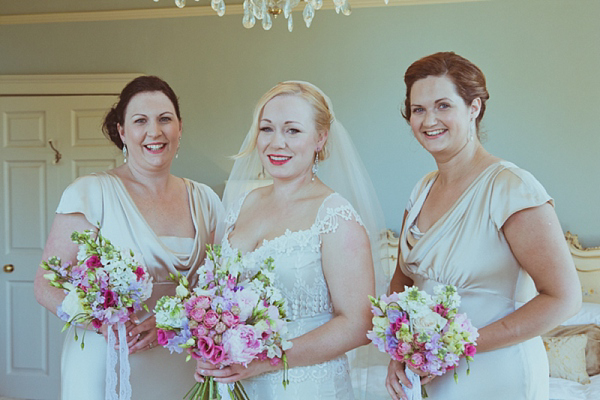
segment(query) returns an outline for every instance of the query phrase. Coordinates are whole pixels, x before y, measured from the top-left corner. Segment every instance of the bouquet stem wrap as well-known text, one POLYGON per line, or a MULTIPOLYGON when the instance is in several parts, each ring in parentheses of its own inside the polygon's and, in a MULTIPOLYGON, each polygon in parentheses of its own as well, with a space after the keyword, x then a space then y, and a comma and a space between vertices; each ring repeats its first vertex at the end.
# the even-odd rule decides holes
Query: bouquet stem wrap
POLYGON ((108 326, 108 336, 106 366, 106 375, 105 400, 130 400, 132 391, 130 381, 130 368, 128 356, 128 350, 125 326, 122 322, 117 324, 118 332, 119 355, 115 349, 116 339, 113 330, 112 325, 108 326), (119 376, 117 379, 116 367, 118 357, 119 363, 119 376), (118 397, 116 387, 119 382, 119 388, 118 397))
POLYGON ((405 373, 412 386, 412 389, 407 387, 402 384, 402 387, 406 395, 408 400, 422 400, 423 398, 422 393, 422 389, 420 381, 420 376, 412 371, 409 367, 405 367, 405 373))

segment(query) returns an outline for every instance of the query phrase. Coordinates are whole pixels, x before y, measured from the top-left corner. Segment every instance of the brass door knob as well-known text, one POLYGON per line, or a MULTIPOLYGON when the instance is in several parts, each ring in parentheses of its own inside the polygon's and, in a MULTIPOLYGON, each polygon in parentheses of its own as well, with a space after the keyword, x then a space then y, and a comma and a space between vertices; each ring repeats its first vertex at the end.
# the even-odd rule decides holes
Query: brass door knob
POLYGON ((9 273, 13 272, 14 270, 14 266, 11 264, 7 264, 3 266, 3 268, 4 272, 9 273))

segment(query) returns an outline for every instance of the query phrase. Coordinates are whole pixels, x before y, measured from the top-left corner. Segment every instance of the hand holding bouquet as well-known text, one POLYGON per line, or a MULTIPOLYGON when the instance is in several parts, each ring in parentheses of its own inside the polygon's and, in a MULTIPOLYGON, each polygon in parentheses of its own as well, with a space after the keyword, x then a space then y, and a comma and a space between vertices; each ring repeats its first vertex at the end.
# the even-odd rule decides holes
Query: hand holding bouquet
MULTIPOLYGON (((367 337, 383 352, 388 353, 391 357, 429 375, 441 376, 458 365, 461 358, 465 358, 467 362, 472 361, 476 351, 477 329, 473 327, 465 314, 458 313, 460 298, 455 287, 451 285, 440 285, 435 287, 433 297, 415 287, 406 287, 402 293, 393 293, 389 296, 383 295, 378 299, 371 297, 374 329, 368 332, 367 337)), ((454 370, 454 379, 459 379, 454 370)))
MULTIPOLYGON (((236 257, 227 258, 221 257, 220 246, 207 246, 207 255, 204 265, 198 269, 199 282, 197 287, 190 291, 186 277, 180 277, 175 296, 165 296, 159 299, 155 308, 159 344, 180 354, 185 348, 188 353, 188 360, 193 357, 218 366, 241 364, 245 366, 255 359, 268 360, 274 365, 283 362, 285 371, 287 364, 285 353, 292 345, 287 339, 285 300, 278 289, 272 286, 274 265, 272 257, 265 260, 256 273, 247 279, 242 279, 243 260, 239 252, 236 257)), ((221 399, 227 392, 232 400, 249 399, 240 382, 231 385, 219 384, 210 377, 206 377, 204 383, 196 383, 184 398, 191 399, 221 399)), ((284 387, 287 383, 287 377, 284 372, 284 387)))
MULTIPOLYGON (((115 369, 117 357, 115 351, 116 339, 111 325, 118 325, 121 366, 121 398, 130 396, 128 353, 124 324, 134 312, 148 308, 143 302, 150 297, 152 289, 152 279, 144 268, 136 260, 132 251, 121 250, 101 235, 100 230, 96 233, 87 229, 84 233, 73 232, 70 239, 79 246, 76 264, 64 263, 57 257, 52 257, 41 263, 41 267, 49 272, 43 276, 50 281, 50 285, 65 291, 66 296, 57 310, 58 316, 66 322, 63 331, 72 325, 75 330, 75 340, 78 340, 77 325, 87 328, 90 324, 97 330, 104 324, 108 325, 108 348, 111 362, 107 362, 107 395, 116 391, 116 376, 115 369)), ((81 348, 84 348, 85 330, 81 342, 81 348)))

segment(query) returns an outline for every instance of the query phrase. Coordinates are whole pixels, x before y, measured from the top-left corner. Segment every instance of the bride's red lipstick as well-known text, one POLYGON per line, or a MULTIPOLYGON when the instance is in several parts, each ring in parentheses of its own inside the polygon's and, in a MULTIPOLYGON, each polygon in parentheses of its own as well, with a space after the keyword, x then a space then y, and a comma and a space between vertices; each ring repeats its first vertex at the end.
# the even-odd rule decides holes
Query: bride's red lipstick
POLYGON ((274 165, 278 166, 283 165, 288 162, 291 158, 291 156, 280 155, 274 154, 270 154, 272 155, 268 155, 269 161, 274 165))

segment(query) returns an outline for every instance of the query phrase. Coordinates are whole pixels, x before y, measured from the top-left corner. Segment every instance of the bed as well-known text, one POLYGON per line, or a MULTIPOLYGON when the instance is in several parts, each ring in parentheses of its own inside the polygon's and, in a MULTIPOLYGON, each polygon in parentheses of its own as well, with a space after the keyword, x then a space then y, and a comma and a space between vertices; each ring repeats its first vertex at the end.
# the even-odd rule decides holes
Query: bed
POLYGON ((543 336, 549 356, 551 370, 550 387, 550 400, 600 400, 600 247, 584 248, 579 242, 577 235, 567 232, 565 236, 579 276, 582 288, 583 303, 581 311, 558 328, 543 336), (567 341, 577 338, 585 335, 586 340, 583 351, 581 343, 577 346, 568 347, 567 341), (553 354, 548 342, 549 338, 559 342, 555 343, 558 347, 564 346, 563 352, 569 352, 568 356, 561 355, 560 347, 553 354), (569 367, 564 369, 564 363, 570 363, 569 367))
MULTIPOLYGON (((550 400, 600 400, 600 247, 584 248, 579 242, 577 235, 567 232, 565 237, 575 264, 581 282, 583 303, 581 311, 562 325, 542 336, 545 343, 551 371, 550 384, 550 400)), ((388 230, 387 235, 387 244, 382 251, 382 258, 386 259, 392 272, 395 268, 397 257, 398 237, 388 230)), ((531 298, 535 291, 530 281, 523 279, 517 293, 517 300, 531 298)))

